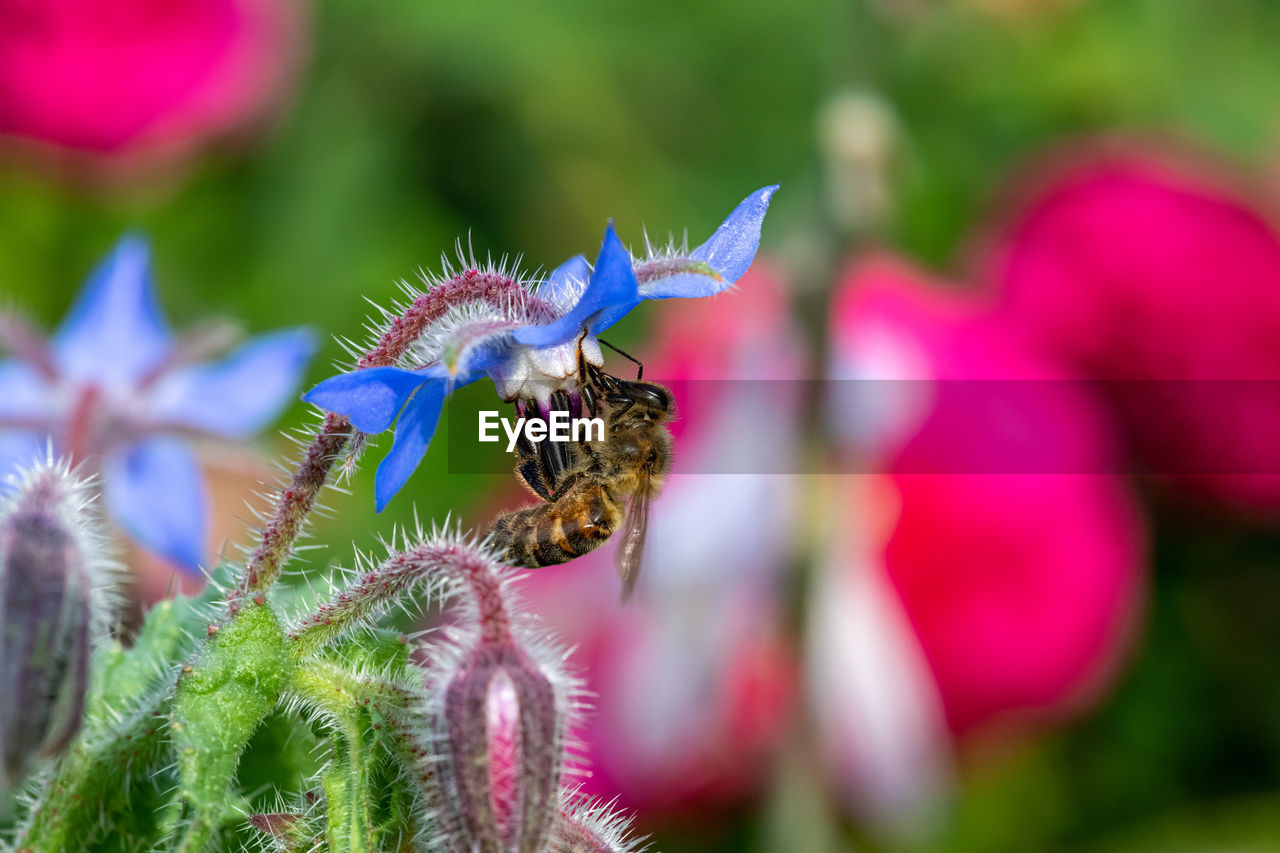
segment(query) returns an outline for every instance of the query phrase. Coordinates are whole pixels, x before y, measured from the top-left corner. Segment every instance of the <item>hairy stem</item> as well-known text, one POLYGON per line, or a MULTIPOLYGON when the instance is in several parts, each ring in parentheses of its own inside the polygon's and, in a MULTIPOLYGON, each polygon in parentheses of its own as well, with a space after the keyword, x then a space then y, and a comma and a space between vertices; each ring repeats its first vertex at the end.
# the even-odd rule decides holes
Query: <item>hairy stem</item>
POLYGON ((17 848, 21 851, 61 851, 86 849, 91 840, 110 828, 113 817, 128 798, 130 786, 144 783, 165 752, 166 742, 164 719, 172 694, 171 689, 156 692, 149 702, 142 703, 95 743, 77 742, 61 761, 38 809, 31 815, 30 822, 19 834, 17 848))
POLYGON ((178 793, 193 821, 186 831, 181 849, 201 850, 193 845, 207 832, 215 832, 229 817, 237 767, 248 742, 268 713, 275 707, 289 678, 291 660, 285 652, 283 632, 272 609, 264 604, 243 609, 222 628, 213 628, 200 654, 184 670, 176 692, 170 732, 180 778, 178 793))
MULTIPOLYGON (((260 543, 250 558, 246 570, 237 587, 235 598, 239 601, 269 589, 278 577, 335 463, 342 453, 353 432, 350 422, 344 417, 329 413, 315 437, 305 451, 298 469, 280 493, 272 516, 262 530, 260 543)), ((505 306, 516 300, 533 314, 546 313, 546 319, 554 319, 554 310, 511 277, 471 269, 435 286, 413 299, 401 315, 392 320, 376 345, 359 358, 357 366, 363 368, 394 365, 406 353, 428 325, 442 316, 453 306, 465 301, 480 301, 505 306)))
POLYGON ((18 849, 57 851, 83 849, 100 833, 118 832, 135 787, 153 782, 157 766, 167 757, 167 724, 178 675, 170 666, 196 645, 189 632, 207 614, 203 600, 162 601, 150 610, 132 649, 103 648, 95 660, 94 695, 88 707, 84 732, 61 760, 18 835, 18 849))
POLYGON ((262 529, 260 543, 252 555, 236 590, 236 599, 242 599, 265 591, 275 582, 287 560, 309 514, 312 510, 334 464, 342 452, 352 432, 350 422, 344 417, 329 413, 316 436, 304 452, 300 465, 278 497, 272 517, 262 529))
POLYGON ((374 849, 373 797, 371 789, 373 769, 369 760, 373 744, 367 743, 366 722, 361 709, 376 709, 373 725, 381 729, 384 712, 403 707, 409 702, 409 690, 389 681, 370 676, 363 676, 333 662, 313 659, 295 670, 289 686, 292 692, 326 717, 341 742, 340 753, 322 778, 327 800, 326 831, 329 848, 336 851, 361 851, 374 849))
POLYGON ((173 849, 177 853, 202 853, 209 849, 215 834, 215 828, 210 821, 201 816, 197 816, 194 820, 186 824, 180 839, 173 849))
POLYGON ((331 599, 321 604, 289 633, 290 651, 299 658, 312 654, 342 635, 360 627, 369 627, 391 607, 408 599, 427 600, 443 591, 451 576, 446 570, 458 562, 459 549, 455 544, 429 543, 401 552, 393 553, 370 571, 359 574, 331 599))
POLYGON ((346 748, 344 756, 336 759, 325 774, 323 782, 328 806, 326 814, 326 836, 330 850, 342 853, 362 853, 374 849, 373 827, 371 818, 370 769, 367 765, 361 727, 357 716, 342 728, 346 748))

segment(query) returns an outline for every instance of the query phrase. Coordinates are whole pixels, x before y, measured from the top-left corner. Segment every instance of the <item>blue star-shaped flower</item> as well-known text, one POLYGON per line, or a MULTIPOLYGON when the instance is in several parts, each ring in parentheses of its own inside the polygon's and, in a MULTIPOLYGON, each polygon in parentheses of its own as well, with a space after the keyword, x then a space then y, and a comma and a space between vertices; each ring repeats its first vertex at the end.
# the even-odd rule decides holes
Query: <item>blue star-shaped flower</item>
POLYGON ((728 289, 747 271, 758 249, 762 223, 776 185, 754 192, 731 213, 708 241, 690 252, 671 247, 634 260, 609 225, 594 267, 579 255, 559 267, 535 290, 504 301, 463 299, 422 333, 401 366, 371 367, 333 376, 313 388, 303 399, 324 409, 346 416, 358 431, 377 434, 395 426, 393 447, 378 467, 375 492, 379 512, 404 485, 421 460, 434 433, 446 396, 455 389, 489 375, 503 400, 531 398, 543 403, 555 389, 576 389, 579 350, 590 364, 603 365, 597 336, 646 299, 706 297, 728 289))
POLYGON ((141 237, 125 236, 94 272, 57 332, 47 341, 9 319, 0 340, 18 358, 0 362, 0 475, 43 456, 50 439, 56 451, 101 474, 106 506, 114 520, 139 543, 192 572, 205 561, 207 517, 205 486, 196 460, 181 438, 207 436, 244 440, 275 418, 286 404, 315 348, 314 336, 306 329, 285 330, 253 339, 214 363, 191 363, 192 352, 173 337, 162 316, 153 289, 148 245, 141 237))

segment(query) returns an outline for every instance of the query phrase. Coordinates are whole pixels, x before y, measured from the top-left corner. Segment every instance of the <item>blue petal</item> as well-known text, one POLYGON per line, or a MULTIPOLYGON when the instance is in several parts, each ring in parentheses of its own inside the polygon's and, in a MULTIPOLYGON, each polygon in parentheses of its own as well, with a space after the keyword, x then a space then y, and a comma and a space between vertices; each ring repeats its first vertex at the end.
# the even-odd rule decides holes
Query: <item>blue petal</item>
POLYGON ((153 396, 154 415, 170 422, 182 424, 234 438, 248 437, 275 419, 288 402, 317 346, 314 335, 307 329, 292 329, 261 336, 247 343, 217 363, 190 366, 173 371, 158 383, 153 396))
POLYGON ((375 487, 376 511, 381 512, 398 491, 403 487, 422 460, 436 428, 446 395, 452 390, 477 380, 485 374, 475 373, 452 378, 434 377, 419 388, 418 392, 405 408, 396 424, 393 447, 377 468, 375 487))
POLYGON ((45 418, 48 414, 48 396, 45 382, 39 374, 25 363, 17 361, 0 362, 0 495, 5 491, 5 478, 19 467, 25 467, 45 457, 47 437, 41 433, 20 429, 3 429, 5 418, 24 420, 45 418))
POLYGON ((104 468, 105 497, 111 515, 129 535, 151 550, 193 573, 205 562, 205 545, 207 534, 207 500, 204 482, 195 459, 187 448, 175 439, 162 437, 145 440, 107 457, 104 468))
POLYGON ((553 270, 547 280, 538 291, 537 296, 559 305, 571 291, 581 284, 589 281, 592 269, 583 255, 576 255, 553 270))
POLYGON ((22 431, 0 431, 0 496, 7 491, 6 478, 20 468, 28 468, 34 463, 42 461, 46 458, 47 437, 38 433, 22 431))
POLYGON ((5 418, 41 418, 48 414, 48 393, 47 384, 38 372, 24 362, 9 360, 0 363, 0 423, 5 418))
POLYGON ((374 367, 337 375, 323 381, 302 397, 305 401, 326 410, 346 416, 358 430, 368 433, 377 433, 388 429, 413 393, 436 374, 430 371, 412 371, 394 367, 374 367))
POLYGON ((759 246, 762 223, 772 197, 778 186, 774 185, 760 189, 745 199, 726 219, 709 240, 689 254, 691 260, 704 262, 720 276, 720 280, 704 274, 686 272, 647 281, 639 287, 642 298, 647 299, 703 297, 713 295, 730 287, 743 276, 753 261, 759 246))
POLYGON ((640 301, 630 254, 622 244, 611 223, 607 228, 601 250, 586 289, 577 304, 567 313, 556 321, 544 325, 523 327, 513 332, 514 339, 521 344, 539 348, 556 346, 574 338, 586 328, 593 332, 606 327, 622 317, 640 301))
POLYGON ((172 341, 155 296, 150 269, 149 246, 143 238, 131 234, 122 239, 111 253, 94 271, 70 312, 53 338, 54 355, 62 371, 72 378, 116 385, 138 378, 164 358, 171 349, 172 341))

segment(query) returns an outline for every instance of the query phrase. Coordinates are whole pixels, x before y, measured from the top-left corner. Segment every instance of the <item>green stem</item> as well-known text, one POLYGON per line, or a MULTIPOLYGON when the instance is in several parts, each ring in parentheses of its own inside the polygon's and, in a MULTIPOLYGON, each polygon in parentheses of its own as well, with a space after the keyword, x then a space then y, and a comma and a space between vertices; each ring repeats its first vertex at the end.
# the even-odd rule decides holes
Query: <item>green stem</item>
POLYGON ((327 801, 326 834, 330 850, 360 853, 375 848, 370 785, 371 771, 366 755, 371 751, 365 742, 365 720, 361 710, 366 702, 393 701, 398 698, 382 686, 330 661, 311 660, 295 669, 289 685, 289 690, 328 717, 340 740, 339 753, 322 779, 327 801))
POLYGON ((180 840, 174 848, 175 853, 205 853, 214 840, 215 829, 208 819, 198 817, 187 824, 180 840))
POLYGON ((342 726, 347 753, 344 758, 336 759, 323 780, 328 806, 326 816, 326 835, 330 850, 340 853, 362 853, 375 849, 371 812, 372 805, 369 787, 369 769, 365 763, 365 748, 357 713, 349 725, 342 726))
POLYGON ((93 838, 113 827, 112 819, 120 814, 128 803, 130 789, 147 781, 165 753, 164 719, 173 694, 171 689, 159 691, 91 744, 79 739, 61 761, 48 785, 45 796, 18 837, 17 849, 49 852, 85 849, 93 838))
MULTIPOLYGON (((419 774, 422 749, 411 734, 421 727, 413 725, 415 707, 422 701, 410 682, 400 682, 386 674, 395 666, 376 666, 374 675, 357 672, 340 663, 322 659, 310 659, 295 669, 288 689, 297 698, 326 717, 347 748, 323 780, 329 800, 329 840, 334 849, 355 850, 377 842, 401 844, 406 839, 417 837, 422 810, 406 803, 404 797, 416 803, 415 790, 404 790, 399 781, 419 774), (393 764, 380 757, 383 746, 389 751, 393 764)), ((386 660, 403 663, 399 643, 392 638, 383 649, 386 660)))
POLYGON ((179 792, 191 819, 178 849, 190 851, 202 850, 232 813, 228 803, 233 801, 236 772, 242 753, 267 714, 277 705, 282 689, 291 675, 291 660, 285 651, 283 631, 272 609, 263 603, 240 610, 229 623, 212 631, 198 657, 185 669, 177 690, 170 730, 180 778, 179 792))
POLYGON ((54 774, 18 834, 19 849, 56 851, 82 849, 99 834, 123 835, 131 793, 154 778, 156 768, 166 755, 166 730, 177 678, 176 673, 165 675, 165 668, 195 645, 190 633, 202 616, 203 600, 184 599, 162 602, 151 609, 132 648, 107 647, 95 655, 94 694, 87 707, 84 731, 57 765, 54 774))

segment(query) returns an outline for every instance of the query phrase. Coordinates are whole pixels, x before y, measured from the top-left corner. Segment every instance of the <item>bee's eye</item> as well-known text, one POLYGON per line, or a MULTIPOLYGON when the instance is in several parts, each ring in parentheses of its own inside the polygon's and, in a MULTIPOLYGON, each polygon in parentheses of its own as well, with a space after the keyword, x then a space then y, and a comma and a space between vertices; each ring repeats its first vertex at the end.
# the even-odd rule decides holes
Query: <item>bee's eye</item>
POLYGON ((667 394, 664 390, 654 387, 649 387, 645 389, 645 395, 650 403, 656 406, 665 408, 668 404, 667 394))

